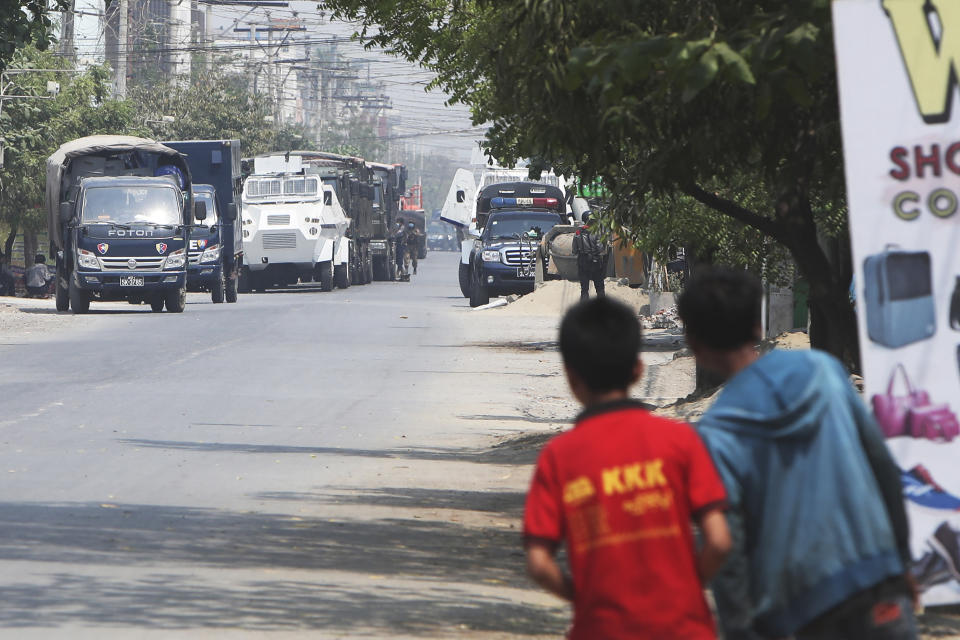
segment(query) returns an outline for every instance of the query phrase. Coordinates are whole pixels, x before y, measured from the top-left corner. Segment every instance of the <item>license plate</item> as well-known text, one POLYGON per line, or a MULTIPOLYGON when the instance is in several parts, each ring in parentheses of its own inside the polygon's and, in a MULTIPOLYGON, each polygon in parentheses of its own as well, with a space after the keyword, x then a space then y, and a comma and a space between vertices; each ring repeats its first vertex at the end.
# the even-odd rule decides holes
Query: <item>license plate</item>
POLYGON ((533 275, 529 273, 525 273, 525 269, 522 267, 518 267, 517 270, 517 278, 529 278, 533 275))
POLYGON ((131 287, 140 287, 144 286, 144 276, 120 276, 120 286, 131 287))

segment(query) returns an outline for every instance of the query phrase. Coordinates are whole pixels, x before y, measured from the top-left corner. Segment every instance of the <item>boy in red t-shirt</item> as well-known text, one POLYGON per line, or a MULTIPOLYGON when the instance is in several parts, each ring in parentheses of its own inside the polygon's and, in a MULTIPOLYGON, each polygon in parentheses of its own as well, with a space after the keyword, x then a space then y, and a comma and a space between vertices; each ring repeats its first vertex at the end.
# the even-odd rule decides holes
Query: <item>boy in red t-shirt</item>
POLYGON ((597 298, 578 304, 567 313, 560 327, 560 347, 570 389, 585 408, 576 421, 575 428, 552 439, 541 452, 527 499, 524 528, 528 572, 541 587, 573 603, 574 616, 570 640, 700 639, 716 637, 713 621, 703 595, 703 586, 721 565, 732 544, 724 515, 725 489, 703 445, 691 427, 652 415, 629 398, 628 389, 641 378, 640 327, 634 312, 609 298, 597 298), (566 545, 572 579, 564 575, 554 556, 561 543, 566 545), (689 522, 696 519, 703 534, 703 547, 697 552, 689 522))

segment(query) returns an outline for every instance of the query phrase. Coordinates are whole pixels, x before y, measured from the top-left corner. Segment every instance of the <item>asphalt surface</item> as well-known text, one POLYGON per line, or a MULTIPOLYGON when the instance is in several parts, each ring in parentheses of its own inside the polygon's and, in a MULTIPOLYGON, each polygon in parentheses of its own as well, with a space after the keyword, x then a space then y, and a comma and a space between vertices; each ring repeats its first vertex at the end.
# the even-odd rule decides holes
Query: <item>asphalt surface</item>
MULTIPOLYGON (((543 352, 489 348, 477 335, 495 332, 499 319, 469 310, 456 285, 456 253, 432 253, 411 283, 379 283, 326 293, 307 287, 241 296, 240 303, 213 305, 205 295, 191 295, 184 314, 152 314, 147 306, 93 304, 88 316, 71 316, 30 333, 7 332, 0 342, 0 638, 259 637, 424 637, 507 638, 554 637, 565 629, 565 608, 532 588, 523 575, 518 530, 529 460, 491 455, 492 437, 550 426, 520 410, 533 389, 560 384, 554 366, 545 374, 543 352)), ((24 314, 54 314, 52 299, 23 310, 24 314)))

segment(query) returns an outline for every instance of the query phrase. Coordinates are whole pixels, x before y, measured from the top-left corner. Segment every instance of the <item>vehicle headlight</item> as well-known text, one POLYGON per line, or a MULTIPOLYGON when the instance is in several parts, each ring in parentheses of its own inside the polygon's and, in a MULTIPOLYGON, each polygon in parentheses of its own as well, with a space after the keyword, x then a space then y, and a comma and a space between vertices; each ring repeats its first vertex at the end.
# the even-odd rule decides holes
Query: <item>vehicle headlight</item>
POLYGON ((91 252, 83 249, 79 249, 78 254, 78 263, 80 267, 84 268, 101 270, 102 269, 99 258, 91 252))
POLYGON ((501 257, 499 250, 484 250, 482 253, 482 260, 485 262, 501 262, 501 257))
POLYGON ((205 249, 200 259, 200 263, 206 263, 219 261, 220 257, 220 245, 214 245, 205 249))
POLYGON ((182 248, 169 254, 165 260, 163 268, 164 270, 175 269, 183 267, 185 263, 186 257, 185 249, 182 248))

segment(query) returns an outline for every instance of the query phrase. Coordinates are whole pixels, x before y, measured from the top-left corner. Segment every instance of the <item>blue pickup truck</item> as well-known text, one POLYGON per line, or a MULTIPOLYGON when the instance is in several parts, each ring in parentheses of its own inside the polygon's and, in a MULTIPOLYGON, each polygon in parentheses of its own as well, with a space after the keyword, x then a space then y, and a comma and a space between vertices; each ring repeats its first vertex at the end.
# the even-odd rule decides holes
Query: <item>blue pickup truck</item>
POLYGON ((502 183, 483 188, 477 202, 477 220, 480 232, 471 255, 469 297, 471 308, 487 304, 492 296, 533 292, 534 281, 536 249, 542 237, 556 225, 567 223, 566 203, 559 188, 537 183, 502 183))

